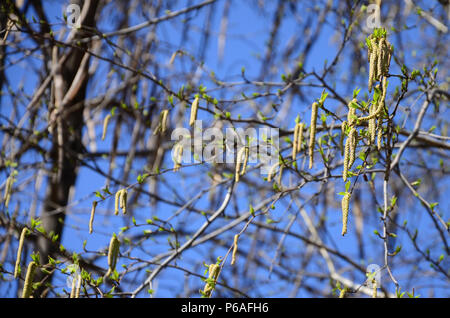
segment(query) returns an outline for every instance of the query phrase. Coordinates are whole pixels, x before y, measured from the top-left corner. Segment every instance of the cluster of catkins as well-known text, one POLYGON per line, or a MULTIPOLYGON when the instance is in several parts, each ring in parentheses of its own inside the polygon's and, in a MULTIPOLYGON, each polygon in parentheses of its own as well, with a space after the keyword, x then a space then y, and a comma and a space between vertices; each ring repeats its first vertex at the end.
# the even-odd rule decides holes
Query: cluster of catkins
MULTIPOLYGON (((369 136, 369 144, 375 144, 375 136, 377 136, 377 147, 380 151, 383 132, 382 127, 382 122, 384 113, 387 88, 387 78, 390 66, 390 62, 393 52, 393 46, 386 40, 386 31, 383 29, 375 29, 373 33, 365 40, 368 48, 369 74, 368 88, 370 93, 375 82, 376 84, 373 99, 367 116, 358 117, 356 113, 358 106, 358 102, 355 97, 348 105, 348 111, 347 120, 342 123, 341 146, 341 152, 344 156, 343 175, 343 180, 347 182, 348 172, 354 163, 356 150, 358 143, 358 136, 357 125, 367 121, 369 136), (346 132, 348 137, 343 148, 343 139, 346 132)), ((349 204, 351 194, 347 191, 342 200, 342 212, 343 218, 342 235, 346 235, 347 227, 349 204)))

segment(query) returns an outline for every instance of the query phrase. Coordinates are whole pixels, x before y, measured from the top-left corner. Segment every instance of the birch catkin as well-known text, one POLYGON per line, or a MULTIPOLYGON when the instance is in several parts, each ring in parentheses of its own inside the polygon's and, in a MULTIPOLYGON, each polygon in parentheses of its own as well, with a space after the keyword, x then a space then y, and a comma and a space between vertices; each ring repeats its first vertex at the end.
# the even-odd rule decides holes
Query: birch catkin
POLYGON ((175 172, 178 171, 181 166, 181 162, 183 154, 183 146, 179 143, 178 142, 175 146, 173 151, 174 151, 173 157, 174 167, 173 169, 175 172))
POLYGON ((380 118, 379 120, 377 130, 377 149, 380 150, 381 150, 382 142, 382 137, 383 133, 382 122, 380 118))
POLYGON ((347 232, 348 215, 349 211, 349 206, 350 196, 351 196, 350 192, 346 192, 345 195, 344 195, 341 203, 342 207, 342 236, 344 236, 347 232))
POLYGON ((190 120, 189 125, 192 126, 193 126, 197 117, 197 115, 199 99, 198 95, 196 95, 191 107, 190 120))
POLYGON ((243 156, 245 156, 245 147, 242 147, 238 152, 236 158, 235 175, 235 182, 238 182, 241 174, 241 164, 243 161, 243 156))
POLYGON ((372 36, 370 40, 371 48, 370 50, 369 48, 369 55, 370 53, 369 60, 369 77, 368 86, 369 92, 371 92, 374 78, 376 74, 375 75, 376 69, 377 49, 376 41, 372 36))
POLYGON ((376 279, 373 279, 372 281, 372 285, 373 289, 372 298, 377 298, 377 283, 376 279))
POLYGON ((121 193, 120 200, 120 208, 121 208, 124 215, 127 214, 127 194, 128 194, 126 189, 123 189, 121 193))
POLYGON ((167 110, 163 110, 161 116, 161 132, 164 133, 166 131, 167 127, 168 110, 166 109, 167 110))
POLYGON ((115 210, 114 214, 117 215, 119 214, 119 204, 121 200, 122 190, 120 190, 116 192, 115 197, 115 210))
POLYGON ((275 170, 280 163, 278 162, 276 163, 270 168, 268 176, 267 181, 270 182, 272 181, 272 177, 275 171, 275 170))
POLYGON ((344 121, 341 126, 341 130, 340 143, 340 148, 341 154, 343 157, 344 153, 344 142, 343 144, 346 129, 347 127, 347 123, 348 122, 344 121))
POLYGON ((19 245, 18 247, 16 260, 14 274, 14 278, 17 278, 19 275, 20 264, 21 256, 23 248, 24 241, 26 236, 28 232, 28 228, 24 227, 21 233, 19 241, 19 245))
POLYGON ((75 298, 79 298, 80 294, 81 285, 82 281, 81 275, 79 275, 77 279, 77 283, 76 287, 75 298))
POLYGON ((35 270, 37 266, 37 264, 33 261, 31 262, 30 262, 28 266, 24 284, 22 295, 22 298, 28 298, 31 296, 32 290, 33 281, 35 270))
POLYGON ((113 115, 109 114, 104 118, 103 127, 102 138, 102 142, 105 139, 107 132, 108 125, 110 120, 112 116, 113 115))
POLYGON ((355 160, 355 157, 357 145, 357 131, 356 129, 352 127, 350 133, 349 137, 350 139, 350 151, 348 163, 348 169, 352 169, 351 168, 355 160))
POLYGON ((245 174, 248 162, 249 156, 249 148, 247 145, 245 148, 244 160, 241 172, 240 174, 243 175, 245 174))
POLYGON ((311 169, 313 165, 314 155, 315 138, 316 130, 317 116, 319 104, 315 101, 312 105, 311 120, 310 132, 309 153, 309 169, 311 169))
POLYGON ((76 274, 75 276, 73 276, 71 287, 71 292, 69 298, 74 298, 76 293, 76 283, 78 279, 76 274))
POLYGON ((116 265, 120 247, 120 242, 115 234, 114 233, 111 239, 108 251, 108 264, 109 268, 107 274, 106 272, 106 276, 108 276, 114 272, 116 265))
POLYGON ((234 237, 233 250, 232 254, 232 258, 231 265, 234 265, 236 261, 236 255, 238 247, 238 240, 239 236, 237 233, 234 237))
POLYGON ((385 46, 385 40, 383 37, 379 39, 379 41, 377 49, 377 75, 376 80, 380 80, 380 77, 383 76, 383 57, 385 46))
POLYGON ((347 179, 348 170, 349 166, 350 150, 351 143, 350 138, 350 134, 349 134, 346 140, 344 154, 343 174, 343 177, 344 183, 347 179))
POLYGON ((96 207, 98 203, 97 201, 93 201, 91 211, 89 223, 89 234, 92 234, 93 230, 93 224, 95 213, 96 207))
POLYGON ((217 279, 220 270, 220 266, 217 264, 211 264, 210 266, 209 264, 209 269, 208 280, 204 288, 203 292, 204 296, 209 298, 210 297, 215 286, 215 283, 217 279), (210 281, 212 280, 213 282, 211 283, 210 281))
POLYGON ((298 126, 298 135, 297 142, 296 151, 298 154, 301 150, 302 145, 303 141, 303 135, 304 123, 299 123, 298 126))
POLYGON ((13 177, 12 175, 7 178, 5 186, 4 198, 5 204, 5 208, 8 208, 10 200, 11 195, 12 185, 14 181, 13 177))
POLYGON ((292 146, 292 160, 295 161, 296 159, 297 148, 298 132, 298 124, 296 124, 294 130, 294 138, 292 146))

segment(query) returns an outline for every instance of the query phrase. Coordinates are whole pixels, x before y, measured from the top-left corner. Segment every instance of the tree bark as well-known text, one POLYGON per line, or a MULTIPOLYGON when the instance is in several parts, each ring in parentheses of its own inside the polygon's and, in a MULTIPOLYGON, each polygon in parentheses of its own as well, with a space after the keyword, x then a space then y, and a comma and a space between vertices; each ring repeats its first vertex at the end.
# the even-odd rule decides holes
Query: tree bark
MULTIPOLYGON (((47 234, 59 235, 55 243, 43 237, 38 238, 37 247, 42 264, 47 264, 49 256, 54 256, 62 237, 64 228, 64 222, 66 215, 66 208, 71 188, 75 185, 79 163, 77 156, 83 149, 82 145, 83 111, 88 79, 88 57, 85 52, 88 44, 83 44, 77 48, 72 48, 67 59, 55 77, 53 87, 54 91, 55 113, 56 128, 52 130, 52 135, 53 146, 51 151, 52 169, 48 182, 48 186, 41 217, 43 227, 47 234), (67 98, 67 102, 61 104, 61 97, 58 102, 58 96, 67 98)), ((82 23, 81 29, 77 30, 74 39, 85 37, 88 34, 83 31, 84 26, 93 27, 95 23, 95 17, 98 1, 84 1, 84 5, 80 4, 82 23)), ((46 284, 50 284, 53 276, 38 271, 34 280, 43 284, 35 290, 34 297, 40 297, 45 295, 46 284)))

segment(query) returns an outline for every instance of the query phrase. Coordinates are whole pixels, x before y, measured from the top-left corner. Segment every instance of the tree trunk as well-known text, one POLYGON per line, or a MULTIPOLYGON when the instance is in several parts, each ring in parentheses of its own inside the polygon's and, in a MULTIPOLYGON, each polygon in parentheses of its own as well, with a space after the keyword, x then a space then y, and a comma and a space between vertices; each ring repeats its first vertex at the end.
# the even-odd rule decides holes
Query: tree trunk
MULTIPOLYGON (((85 51, 87 44, 83 44, 78 48, 72 48, 67 59, 61 66, 54 78, 54 111, 55 117, 50 116, 50 128, 54 119, 54 127, 52 131, 53 148, 51 152, 52 169, 48 182, 48 186, 41 217, 43 227, 47 234, 58 235, 58 239, 53 243, 44 237, 38 238, 37 247, 42 264, 47 264, 49 256, 53 256, 57 250, 63 234, 65 216, 70 190, 75 185, 79 163, 77 156, 82 150, 83 109, 88 79, 88 62, 89 58, 85 51)), ((90 34, 83 31, 84 26, 93 27, 95 23, 95 17, 98 1, 84 1, 84 6, 81 6, 82 29, 78 30, 75 39, 84 37, 90 34)), ((42 297, 46 288, 45 285, 51 283, 52 275, 46 275, 39 271, 36 275, 35 280, 44 283, 34 292, 34 297, 42 297)), ((57 50, 53 57, 57 59, 57 50)))

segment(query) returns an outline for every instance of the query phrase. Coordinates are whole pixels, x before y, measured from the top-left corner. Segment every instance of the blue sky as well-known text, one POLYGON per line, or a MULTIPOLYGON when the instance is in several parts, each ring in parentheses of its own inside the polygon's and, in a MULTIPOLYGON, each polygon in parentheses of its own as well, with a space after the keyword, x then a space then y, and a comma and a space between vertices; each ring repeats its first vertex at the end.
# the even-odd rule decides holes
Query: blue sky
MULTIPOLYGON (((231 8, 223 60, 218 59, 218 36, 224 1, 220 1, 211 28, 211 36, 205 56, 205 68, 214 71, 219 79, 230 81, 241 81, 241 67, 245 67, 247 78, 257 79, 261 70, 260 59, 265 53, 265 47, 273 17, 272 10, 266 9, 269 15, 264 15, 254 7, 255 1, 234 1, 231 8)), ((76 189, 66 222, 70 225, 65 228, 62 245, 71 250, 81 252, 84 240, 88 240, 86 247, 89 251, 97 251, 107 245, 112 232, 118 233, 123 226, 130 225, 131 219, 111 217, 114 201, 110 199, 98 205, 95 222, 97 226, 95 235, 89 236, 87 231, 77 226, 87 226, 91 203, 95 199, 94 192, 105 186, 105 179, 82 166, 79 171, 76 189)), ((205 15, 209 10, 205 8, 196 13, 188 14, 198 33, 190 32, 188 40, 180 45, 182 23, 178 19, 161 23, 156 30, 160 40, 160 47, 155 53, 160 61, 168 61, 175 50, 182 49, 194 55, 198 52, 205 15)), ((323 240, 363 265, 374 263, 382 264, 382 243, 371 233, 376 229, 381 232, 381 221, 376 228, 367 228, 365 243, 374 249, 362 260, 357 259, 357 247, 353 221, 350 216, 350 232, 344 239, 340 235, 340 211, 336 209, 336 214, 329 214, 328 232, 324 233, 323 240)), ((333 21, 328 21, 319 39, 313 47, 306 66, 308 71, 321 71, 325 60, 331 61, 342 38, 333 28, 333 21)), ((193 168, 183 169, 181 176, 173 173, 162 175, 171 187, 163 186, 160 191, 169 199, 173 199, 173 188, 180 190, 181 197, 188 199, 199 191, 197 179, 206 174, 208 168, 193 168)), ((26 93, 31 95, 39 81, 29 69, 30 65, 28 60, 24 63, 19 63, 6 70, 14 89, 22 86, 26 93)), ((184 279, 184 273, 169 268, 161 274, 155 289, 157 297, 174 296, 174 290, 180 289, 179 282, 184 279)), ((306 19, 310 9, 306 4, 304 16, 296 17, 286 16, 282 24, 280 35, 273 49, 282 51, 299 27, 298 19, 306 19)), ((185 258, 189 264, 198 263, 190 269, 203 275, 202 261, 209 262, 214 261, 201 259, 204 249, 215 250, 216 256, 223 256, 227 249, 213 244, 206 244, 182 255, 181 266, 185 258)), ((157 210, 148 207, 148 202, 139 202, 146 205, 133 212, 138 224, 144 224, 146 219, 156 216, 164 220, 177 209, 160 203, 157 210)), ((268 296, 287 296, 288 292, 274 287, 283 287, 283 283, 277 281, 263 269, 257 269, 254 273, 267 278, 267 283, 258 287, 258 293, 268 296)), ((310 115, 309 105, 295 99, 290 113, 280 125, 284 128, 292 128, 297 114, 307 122, 310 115)), ((57 31, 61 22, 64 1, 44 1, 44 10, 57 31)), ((350 59, 339 60, 336 77, 336 90, 348 99, 352 91, 348 89, 345 78, 350 59)), ((145 243, 147 253, 137 253, 132 255, 147 258, 167 249, 166 237, 157 237, 145 243)), ((100 62, 97 80, 89 84, 88 97, 93 97, 105 89, 101 80, 105 78, 110 66, 104 62, 100 62)), ((174 228, 183 227, 197 228, 204 220, 201 215, 185 212, 173 223, 174 228)), ((411 209, 407 220, 424 230, 430 225, 430 220, 423 209, 411 209)), ((271 213, 271 219, 282 221, 278 224, 281 229, 289 222, 286 210, 286 201, 281 201, 271 213)), ((247 193, 238 191, 243 186, 238 184, 236 204, 241 212, 251 204, 255 205, 257 198, 247 197, 247 193)), ((439 203, 440 212, 449 211, 448 183, 444 183, 440 198, 435 198, 439 203)), ((100 21, 99 28, 103 33, 111 30, 111 21, 115 16, 114 8, 109 5, 110 15, 100 21)), ((25 212, 30 193, 17 193, 16 199, 23 200, 21 207, 25 212)), ((409 68, 419 68, 412 52, 405 57, 409 68)), ((192 65, 181 56, 175 60, 175 69, 192 65)), ((1 113, 10 113, 9 98, 2 98, 1 113)), ((437 296, 448 296, 448 286, 443 283, 443 288, 434 290, 437 296)), ((137 15, 130 17, 130 26, 142 22, 146 18, 137 15)), ((285 246, 299 246, 299 241, 287 236, 285 246)), ((286 71, 280 67, 271 80, 281 82, 281 75, 286 71)), ((97 143, 98 151, 108 150, 108 140, 97 143)), ((208 208, 207 196, 197 202, 196 207, 208 208)), ((401 208, 408 208, 416 204, 411 195, 411 202, 399 202, 401 208)), ((118 150, 125 150, 129 145, 129 140, 123 137, 118 150)), ((400 283, 408 279, 401 270, 395 270, 400 283)), ((31 162, 42 157, 31 154, 24 157, 23 161, 31 162)), ((305 228, 297 221, 292 229, 302 234, 305 228)), ((138 233, 147 228, 156 230, 150 226, 142 226, 125 233, 138 233)), ((202 282, 196 277, 190 277, 191 286, 201 286, 202 282)), ((186 1, 178 1, 171 11, 186 7, 186 1)), ((322 89, 310 90, 311 99, 318 98, 322 89)), ((336 187, 336 201, 340 200, 339 192, 344 191, 344 184, 336 187)), ((55 284, 64 286, 65 276, 58 275, 55 284)), ((108 161, 99 159, 98 164, 107 172, 108 161)), ((204 73, 201 79, 209 89, 213 87, 204 73)), ((368 91, 366 81, 360 83, 361 95, 368 91)), ((133 170, 130 176, 132 181, 144 171, 133 170)), ((19 170, 19 179, 24 180, 31 175, 19 170)), ((391 67, 391 73, 399 74, 399 67, 393 63, 391 67)), ((44 195, 45 181, 37 194, 42 199, 44 195)), ((418 293, 426 296, 430 290, 423 286, 418 293)), ((375 210, 369 217, 373 226, 377 217, 375 210)), ((301 190, 311 194, 317 184, 301 190)), ((413 39, 417 31, 403 31, 413 39)), ((323 284, 323 282, 308 279, 307 284, 323 284)), ((168 169, 172 164, 170 158, 166 157, 165 164, 168 169)), ((336 110, 337 100, 329 100, 330 105, 336 110)), ((240 112, 245 112, 247 105, 237 105, 240 112)), ((433 123, 424 121, 424 129, 429 129, 433 123)), ((13 292, 0 290, 0 294, 11 296, 13 292)), ((302 290, 296 297, 305 297, 309 294, 302 290)), ((106 256, 97 264, 106 267, 106 256)), ((266 251, 269 258, 275 256, 275 251, 266 251)), ((36 70, 40 67, 39 59, 34 59, 36 70)), ((218 92, 220 98, 231 97, 224 93, 218 92)), ((364 280, 364 275, 356 274, 356 279, 364 280)), ((247 247, 249 240, 243 240, 243 249, 247 247)), ((199 118, 207 118, 205 113, 199 112, 199 118)), ((389 289, 393 292, 393 285, 386 280, 389 289)), ((292 258, 289 262, 301 262, 301 259, 292 258)), ((131 262, 123 259, 118 264, 128 264, 131 262)), ((243 227, 238 225, 232 234, 236 233, 243 227)), ((399 233, 398 242, 404 241, 404 237, 399 233)), ((141 280, 146 276, 140 275, 132 279, 141 280)), ((7 176, 3 173, 0 178, 3 183, 7 176)), ((318 270, 317 265, 312 265, 309 270, 318 270)), ((124 130, 123 135, 131 135, 131 131, 124 130)), ((448 109, 443 111, 443 116, 449 116, 448 109)), ((392 87, 400 84, 394 78, 392 87)), ((145 34, 148 29, 142 29, 138 34, 145 34)), ((251 225, 249 229, 252 233, 256 229, 251 225)), ((212 228, 223 226, 223 221, 212 228)), ((429 27, 425 27, 423 32, 429 32, 429 27)), ((220 237, 229 240, 230 235, 220 237)), ((412 150, 404 155, 413 155, 412 150)), ((316 204, 320 211, 321 202, 316 204)), ((293 60, 289 68, 296 64, 293 60)), ((116 161, 119 166, 124 162, 116 161)), ((416 15, 410 19, 416 21, 416 15)), ((257 220, 264 222, 264 217, 257 220)), ((96 132, 100 134, 101 126, 96 132)), ((242 277, 249 280, 253 277, 242 277)), ((362 39, 367 35, 359 35, 362 39)))

